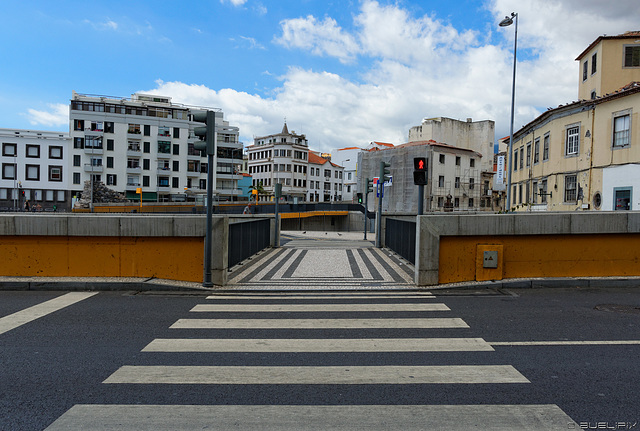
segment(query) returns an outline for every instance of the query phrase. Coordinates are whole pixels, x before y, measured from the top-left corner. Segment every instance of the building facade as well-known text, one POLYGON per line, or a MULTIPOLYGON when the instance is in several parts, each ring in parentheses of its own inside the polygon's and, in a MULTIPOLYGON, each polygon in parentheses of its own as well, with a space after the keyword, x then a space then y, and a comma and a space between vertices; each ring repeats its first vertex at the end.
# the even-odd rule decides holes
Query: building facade
POLYGON ((582 100, 549 110, 514 133, 511 196, 512 210, 521 211, 625 210, 640 210, 640 142, 637 127, 640 108, 640 33, 636 32, 617 36, 599 38, 578 57, 580 73, 579 93, 582 100))
POLYGON ((2 174, 0 180, 0 211, 16 211, 25 210, 25 202, 28 202, 29 210, 58 211, 70 211, 73 197, 69 190, 68 178, 70 150, 70 138, 68 133, 11 129, 0 129, 1 163, 2 174))
MULTIPOLYGON (((130 199, 140 200, 140 190, 144 201, 182 201, 204 193, 207 187, 207 175, 208 165, 206 156, 193 147, 198 138, 193 134, 193 128, 202 124, 192 122, 192 112, 204 110, 173 103, 169 97, 139 94, 132 95, 131 99, 117 99, 103 96, 81 95, 73 92, 69 121, 72 146, 70 153, 70 186, 74 193, 80 193, 85 181, 102 181, 107 187, 124 194, 130 199)), ((224 121, 222 112, 217 111, 215 115, 217 134, 217 145, 214 161, 216 168, 214 175, 215 193, 220 200, 235 200, 240 194, 237 184, 242 157, 242 143, 238 141, 239 130, 224 121)))
POLYGON ((308 177, 309 187, 307 197, 308 202, 338 202, 343 201, 344 179, 344 168, 313 152, 309 152, 309 173, 308 177))
POLYGON ((270 200, 274 193, 276 183, 282 184, 282 196, 284 200, 293 201, 306 199, 308 189, 307 185, 308 159, 309 155, 308 142, 305 135, 298 135, 294 131, 290 132, 285 122, 281 133, 254 138, 254 145, 247 147, 248 163, 248 172, 252 179, 252 183, 255 188, 261 185, 265 194, 260 196, 260 200, 270 200))

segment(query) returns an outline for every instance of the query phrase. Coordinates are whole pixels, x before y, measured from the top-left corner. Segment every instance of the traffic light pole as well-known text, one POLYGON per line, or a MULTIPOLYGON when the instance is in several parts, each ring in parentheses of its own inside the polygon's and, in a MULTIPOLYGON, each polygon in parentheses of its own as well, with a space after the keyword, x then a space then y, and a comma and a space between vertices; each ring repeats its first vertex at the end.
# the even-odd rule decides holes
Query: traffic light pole
MULTIPOLYGON (((208 164, 207 175, 207 205, 206 228, 205 244, 204 267, 203 287, 213 287, 211 275, 212 247, 212 225, 213 203, 213 170, 215 169, 214 162, 214 156, 213 152, 208 152, 207 157, 208 164)), ((213 135, 214 143, 214 149, 216 146, 216 141, 217 137, 215 131, 213 135)))
POLYGON ((367 236, 368 218, 368 193, 365 193, 364 206, 364 240, 367 240, 367 236))
POLYGON ((418 185, 418 215, 422 215, 423 214, 423 210, 424 190, 424 185, 418 185))

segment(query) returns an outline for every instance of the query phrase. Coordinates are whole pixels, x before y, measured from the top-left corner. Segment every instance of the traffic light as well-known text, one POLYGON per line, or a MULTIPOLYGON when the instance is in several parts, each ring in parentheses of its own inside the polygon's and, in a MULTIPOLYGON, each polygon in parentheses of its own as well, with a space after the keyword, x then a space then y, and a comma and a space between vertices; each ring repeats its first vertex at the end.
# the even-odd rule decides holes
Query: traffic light
POLYGON ((194 127, 194 134, 200 138, 200 141, 194 143, 194 149, 198 150, 207 155, 213 155, 215 150, 215 112, 209 110, 205 111, 201 111, 193 113, 193 121, 204 123, 207 125, 205 126, 194 127))
POLYGON ((362 193, 357 193, 357 201, 360 205, 361 203, 362 205, 363 197, 362 193))
POLYGON ((373 191, 373 180, 367 178, 366 194, 367 193, 372 193, 373 191))
POLYGON ((414 185, 427 185, 427 161, 425 157, 414 157, 414 170, 413 174, 414 178, 414 185))
POLYGON ((390 168, 390 163, 388 163, 381 161, 380 164, 380 180, 383 184, 391 180, 390 171, 388 168, 390 168))

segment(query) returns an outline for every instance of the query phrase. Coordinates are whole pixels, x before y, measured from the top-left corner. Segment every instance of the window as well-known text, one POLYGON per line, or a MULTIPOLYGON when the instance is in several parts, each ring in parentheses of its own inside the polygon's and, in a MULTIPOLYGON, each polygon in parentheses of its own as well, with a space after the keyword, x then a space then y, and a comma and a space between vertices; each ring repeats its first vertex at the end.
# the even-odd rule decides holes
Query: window
POLYGON ((140 164, 139 163, 140 159, 134 158, 131 158, 127 159, 127 168, 130 169, 138 169, 140 168, 140 164))
POLYGON ((534 142, 534 164, 535 164, 539 163, 540 149, 540 138, 536 138, 534 142))
POLYGON ((442 208, 444 205, 444 197, 438 197, 437 204, 439 208, 442 208))
POLYGON ((624 46, 624 67, 640 67, 640 46, 624 46))
POLYGON ((591 60, 592 62, 591 73, 592 75, 596 73, 597 69, 597 53, 594 53, 592 56, 591 60))
POLYGON ((566 175, 565 177, 564 200, 564 202, 577 202, 577 175, 566 175))
POLYGON ((46 190, 45 197, 46 201, 48 201, 52 202, 54 199, 54 191, 52 190, 46 190))
POLYGON ((531 166, 531 155, 532 149, 530 141, 526 146, 526 165, 527 167, 531 166))
POLYGON ((114 140, 112 139, 107 139, 107 151, 113 151, 114 149, 114 140))
MULTIPOLYGON (((144 125, 144 136, 151 136, 151 129, 150 125, 144 125)), ((140 133, 139 130, 138 133, 140 133)))
POLYGON ((61 182, 63 178, 62 177, 62 166, 49 166, 49 181, 61 182))
POLYGON ((59 202, 64 202, 65 200, 65 191, 63 190, 58 190, 56 193, 56 201, 59 202))
POLYGON ((62 159, 63 155, 63 148, 60 146, 49 146, 49 158, 52 159, 62 159))
POLYGON ((80 165, 81 167, 81 156, 79 155, 74 155, 73 158, 73 166, 79 167, 80 165))
POLYGON ((105 122, 104 132, 107 133, 114 133, 114 122, 105 122))
POLYGON ((169 187, 169 177, 164 177, 160 176, 162 177, 158 177, 158 186, 161 187, 169 187))
POLYGON ((540 189, 541 203, 546 204, 547 202, 547 180, 544 180, 540 182, 541 185, 540 189))
POLYGON ((468 202, 468 206, 469 208, 473 208, 474 206, 474 200, 473 198, 469 198, 468 202))
POLYGON ((614 116, 613 123, 613 147, 627 147, 630 143, 630 114, 626 113, 625 115, 614 116))
POLYGON ((519 198, 518 203, 521 204, 522 204, 523 200, 523 184, 519 184, 518 186, 519 198))
POLYGON ((567 127, 566 131, 565 150, 565 155, 577 155, 579 150, 579 135, 580 127, 572 125, 572 126, 567 127))
POLYGON ((77 149, 83 149, 84 147, 84 138, 79 137, 75 137, 74 140, 74 148, 77 149))
MULTIPOLYGON (((167 127, 162 126, 158 127, 158 136, 170 137, 170 128, 168 127, 167 127)), ((145 132, 147 126, 145 124, 145 132)))
POLYGON ((520 169, 523 169, 524 167, 524 147, 521 147, 520 150, 520 169))
POLYGON ((444 187, 444 183, 445 181, 444 176, 440 175, 439 178, 438 183, 438 187, 444 187))
POLYGON ((445 162, 445 156, 444 154, 440 154, 439 157, 439 163, 444 164, 445 162))
POLYGON ((4 164, 3 162, 2 167, 2 178, 5 179, 16 179, 16 164, 4 164))
POLYGON ((26 165, 25 168, 25 176, 26 180, 37 181, 41 180, 40 179, 39 165, 26 165))
POLYGON ((460 177, 455 177, 455 183, 454 187, 457 189, 460 188, 460 177))
POLYGON ((102 158, 96 157, 92 157, 90 160, 90 165, 93 166, 102 166, 102 158))
POLYGON ((550 138, 550 134, 548 133, 544 135, 543 142, 543 161, 548 161, 549 159, 549 152, 550 138))
POLYGON ((107 185, 116 186, 117 184, 117 175, 115 174, 107 174, 106 177, 106 183, 107 185))
POLYGON ((113 168, 114 164, 114 158, 112 157, 107 157, 107 161, 106 164, 107 168, 113 168))
POLYGON ((150 159, 143 159, 143 170, 150 170, 150 159))
POLYGON ((454 200, 454 207, 459 208, 460 204, 460 198, 456 197, 454 200))
POLYGON ((158 153, 166 154, 170 154, 171 150, 171 143, 167 141, 158 141, 158 153))
POLYGON ((174 127, 173 130, 173 134, 174 138, 179 139, 180 135, 180 128, 176 127, 174 127))
POLYGON ((179 161, 173 161, 173 169, 171 169, 175 172, 178 172, 179 170, 179 161))
POLYGON ((85 130, 84 129, 84 120, 80 120, 76 119, 74 121, 74 130, 79 131, 85 130))
POLYGON ((143 152, 146 153, 150 153, 150 142, 143 142, 143 152))
MULTIPOLYGON (((129 123, 128 125, 128 129, 127 133, 132 134, 139 134, 141 133, 140 128, 140 124, 135 124, 129 123)), ((147 126, 146 127, 145 125, 145 131, 147 126)))
POLYGON ((11 143, 3 143, 2 151, 2 155, 4 156, 13 157, 17 156, 17 144, 11 143))
POLYGON ((597 94, 595 90, 592 90, 590 96, 591 100, 593 100, 597 98, 597 94))
POLYGON ((77 172, 74 172, 73 175, 73 184, 80 184, 81 180, 81 174, 77 172))
POLYGON ((631 210, 631 188, 626 187, 624 188, 614 188, 614 210, 618 211, 619 210, 631 210))
POLYGON ((143 176, 143 181, 142 186, 145 187, 149 187, 150 181, 150 177, 148 176, 143 176))
POLYGON ((177 144, 173 144, 173 149, 172 154, 175 155, 179 155, 179 145, 177 144))
POLYGON ((469 163, 471 168, 475 167, 475 159, 473 158, 471 158, 469 163))
POLYGON ((474 189, 475 185, 475 179, 473 178, 469 178, 469 189, 472 190, 474 189))
POLYGON ((586 81, 588 76, 588 60, 583 63, 583 81, 586 81))
POLYGON ((103 122, 92 121, 91 124, 90 130, 93 131, 104 131, 103 122))
POLYGON ((172 177, 172 188, 179 188, 179 178, 175 177, 172 177))
POLYGON ((461 158, 460 156, 456 156, 455 162, 456 166, 460 166, 461 162, 461 158))
POLYGON ((26 145, 26 157, 31 158, 39 158, 40 156, 40 146, 38 145, 26 145))
POLYGON ((88 135, 85 138, 85 148, 90 148, 101 149, 102 147, 102 136, 88 135))

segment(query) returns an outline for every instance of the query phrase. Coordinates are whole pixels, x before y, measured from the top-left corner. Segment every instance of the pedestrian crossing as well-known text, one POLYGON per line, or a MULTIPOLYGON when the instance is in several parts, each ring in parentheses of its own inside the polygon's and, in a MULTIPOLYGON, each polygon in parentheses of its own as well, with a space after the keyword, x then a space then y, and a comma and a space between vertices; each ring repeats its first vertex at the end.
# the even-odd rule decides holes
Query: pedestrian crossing
POLYGON ((243 264, 232 268, 228 278, 228 287, 233 288, 240 288, 248 290, 307 289, 341 290, 353 288, 386 289, 410 286, 414 285, 414 270, 413 265, 396 257, 387 250, 370 247, 334 248, 304 248, 302 244, 294 248, 283 247, 266 250, 243 264))
POLYGON ((492 388, 492 399, 501 399, 494 394, 530 386, 530 380, 512 365, 487 361, 495 350, 482 338, 468 337, 470 327, 432 294, 389 292, 358 294, 316 292, 286 294, 256 293, 211 295, 168 328, 176 337, 154 339, 143 348, 137 362, 123 365, 102 382, 105 388, 117 392, 118 387, 163 388, 168 386, 179 388, 183 397, 174 398, 171 403, 109 404, 77 404, 46 429, 52 431, 76 429, 89 430, 189 430, 194 429, 233 430, 337 430, 428 429, 555 430, 577 425, 558 406, 551 404, 516 404, 506 395, 502 402, 470 403, 457 391, 469 385, 492 388), (423 404, 382 396, 373 400, 370 393, 387 394, 395 390, 419 400, 422 393, 429 393, 434 402, 423 404), (273 395, 279 391, 312 394, 321 390, 333 401, 324 401, 310 397, 284 401, 273 395), (190 393, 220 394, 220 401, 205 405, 190 393), (343 393, 352 395, 339 403, 343 393))

